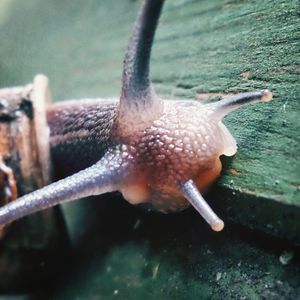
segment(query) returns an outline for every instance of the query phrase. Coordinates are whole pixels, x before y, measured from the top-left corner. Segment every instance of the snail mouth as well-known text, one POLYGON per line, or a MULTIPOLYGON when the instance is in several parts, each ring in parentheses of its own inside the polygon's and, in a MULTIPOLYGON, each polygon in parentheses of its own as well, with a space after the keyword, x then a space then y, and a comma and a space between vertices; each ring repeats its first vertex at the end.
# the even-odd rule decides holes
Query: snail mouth
MULTIPOLYGON (((181 190, 179 182, 184 182, 188 180, 183 179, 180 181, 176 181, 172 184, 164 183, 163 179, 150 185, 141 184, 135 184, 122 188, 121 192, 127 201, 133 204, 140 204, 144 208, 157 211, 164 213, 178 212, 183 210, 190 206, 190 202, 185 197, 181 190)), ((204 171, 202 170, 195 181, 197 187, 201 193, 205 193, 218 177, 221 170, 221 163, 219 159, 216 160, 212 167, 204 171)))
POLYGON ((176 189, 176 191, 170 192, 170 190, 154 189, 152 189, 151 192, 150 197, 148 202, 142 204, 141 206, 147 210, 156 211, 166 214, 170 213, 179 212, 185 209, 190 206, 190 204, 185 198, 180 191, 176 189))

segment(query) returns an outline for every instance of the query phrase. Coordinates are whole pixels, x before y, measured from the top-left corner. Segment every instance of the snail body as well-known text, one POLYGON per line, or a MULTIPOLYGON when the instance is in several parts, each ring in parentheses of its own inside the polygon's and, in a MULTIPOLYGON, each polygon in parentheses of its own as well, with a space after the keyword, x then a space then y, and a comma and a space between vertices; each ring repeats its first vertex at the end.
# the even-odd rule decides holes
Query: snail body
POLYGON ((51 159, 60 180, 22 197, 0 208, 0 224, 4 225, 31 213, 65 202, 88 196, 119 190, 126 200, 133 204, 142 204, 163 212, 169 212, 181 210, 192 204, 216 232, 223 229, 224 224, 211 209, 202 196, 219 175, 221 170, 220 155, 233 156, 237 150, 235 140, 223 124, 222 117, 245 104, 272 100, 272 95, 268 90, 264 90, 236 95, 214 103, 204 105, 192 100, 165 100, 156 94, 149 77, 149 61, 154 34, 164 0, 146 0, 135 24, 124 62, 121 96, 116 100, 95 100, 73 101, 50 106, 47 110, 51 159))
POLYGON ((221 169, 219 158, 221 154, 232 155, 236 152, 236 142, 218 118, 214 118, 214 111, 209 106, 203 105, 195 101, 164 101, 164 113, 149 126, 142 130, 138 130, 130 136, 123 136, 116 132, 113 126, 113 120, 116 116, 118 101, 92 101, 89 107, 86 103, 70 105, 62 104, 55 105, 48 110, 48 119, 51 130, 50 143, 55 167, 65 173, 60 176, 69 175, 89 166, 101 159, 108 148, 112 149, 120 163, 130 161, 130 172, 120 184, 118 189, 122 192, 125 199, 135 204, 148 203, 156 209, 165 212, 178 210, 187 207, 188 203, 178 190, 176 182, 193 178, 203 193, 219 174, 221 169), (170 200, 161 201, 162 195, 170 200), (88 108, 89 114, 81 113, 88 108), (139 190, 134 197, 134 188, 139 190))

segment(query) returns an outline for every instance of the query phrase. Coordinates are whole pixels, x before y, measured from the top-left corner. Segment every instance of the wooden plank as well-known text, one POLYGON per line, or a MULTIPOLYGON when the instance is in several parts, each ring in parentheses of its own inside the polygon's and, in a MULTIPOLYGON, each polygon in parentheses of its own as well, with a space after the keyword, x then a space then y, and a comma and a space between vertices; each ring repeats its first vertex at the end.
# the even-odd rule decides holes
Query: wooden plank
MULTIPOLYGON (((298 4, 297 0, 287 1, 220 1, 171 0, 166 2, 156 39, 152 63, 153 79, 159 92, 169 98, 203 98, 207 96, 259 89, 268 87, 274 94, 274 102, 247 107, 228 116, 225 122, 238 140, 239 150, 234 158, 226 160, 223 174, 213 195, 215 208, 222 206, 227 217, 252 227, 285 237, 300 243, 299 230, 300 205, 299 118, 299 35, 298 4)), ((0 86, 9 86, 28 82, 36 73, 43 72, 50 77, 54 98, 59 99, 104 96, 114 96, 119 95, 122 61, 131 27, 141 1, 105 1, 87 0, 82 7, 82 1, 50 1, 30 0, 21 2, 16 0, 1 0, 0 37, 1 43, 0 86)))

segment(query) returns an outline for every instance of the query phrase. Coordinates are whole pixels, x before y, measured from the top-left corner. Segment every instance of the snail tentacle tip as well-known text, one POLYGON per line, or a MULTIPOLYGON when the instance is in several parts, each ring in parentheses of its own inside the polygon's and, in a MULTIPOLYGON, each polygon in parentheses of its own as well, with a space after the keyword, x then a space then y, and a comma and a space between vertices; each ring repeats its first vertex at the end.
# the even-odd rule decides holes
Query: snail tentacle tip
POLYGON ((213 231, 219 232, 223 230, 224 228, 224 222, 222 220, 218 219, 216 220, 211 224, 210 224, 213 231))
POLYGON ((263 102, 267 102, 271 101, 273 96, 270 90, 266 89, 262 90, 259 90, 251 92, 243 93, 236 94, 223 99, 217 102, 207 104, 212 110, 215 113, 221 118, 225 116, 229 113, 245 105, 247 105, 253 103, 263 102))
POLYGON ((261 91, 262 93, 261 101, 264 102, 268 102, 272 100, 273 96, 271 91, 267 89, 261 91))

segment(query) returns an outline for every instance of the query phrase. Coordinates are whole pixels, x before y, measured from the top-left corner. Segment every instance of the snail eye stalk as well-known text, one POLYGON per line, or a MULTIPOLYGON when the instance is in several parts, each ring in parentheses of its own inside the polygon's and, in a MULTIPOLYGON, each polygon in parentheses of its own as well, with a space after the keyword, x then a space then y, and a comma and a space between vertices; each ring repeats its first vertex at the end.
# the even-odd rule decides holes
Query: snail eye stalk
POLYGON ((269 90, 265 89, 265 90, 256 91, 252 92, 244 93, 237 94, 232 96, 210 104, 207 104, 208 107, 212 109, 214 115, 218 115, 221 119, 229 113, 245 105, 261 102, 268 102, 272 100, 272 94, 269 90))

